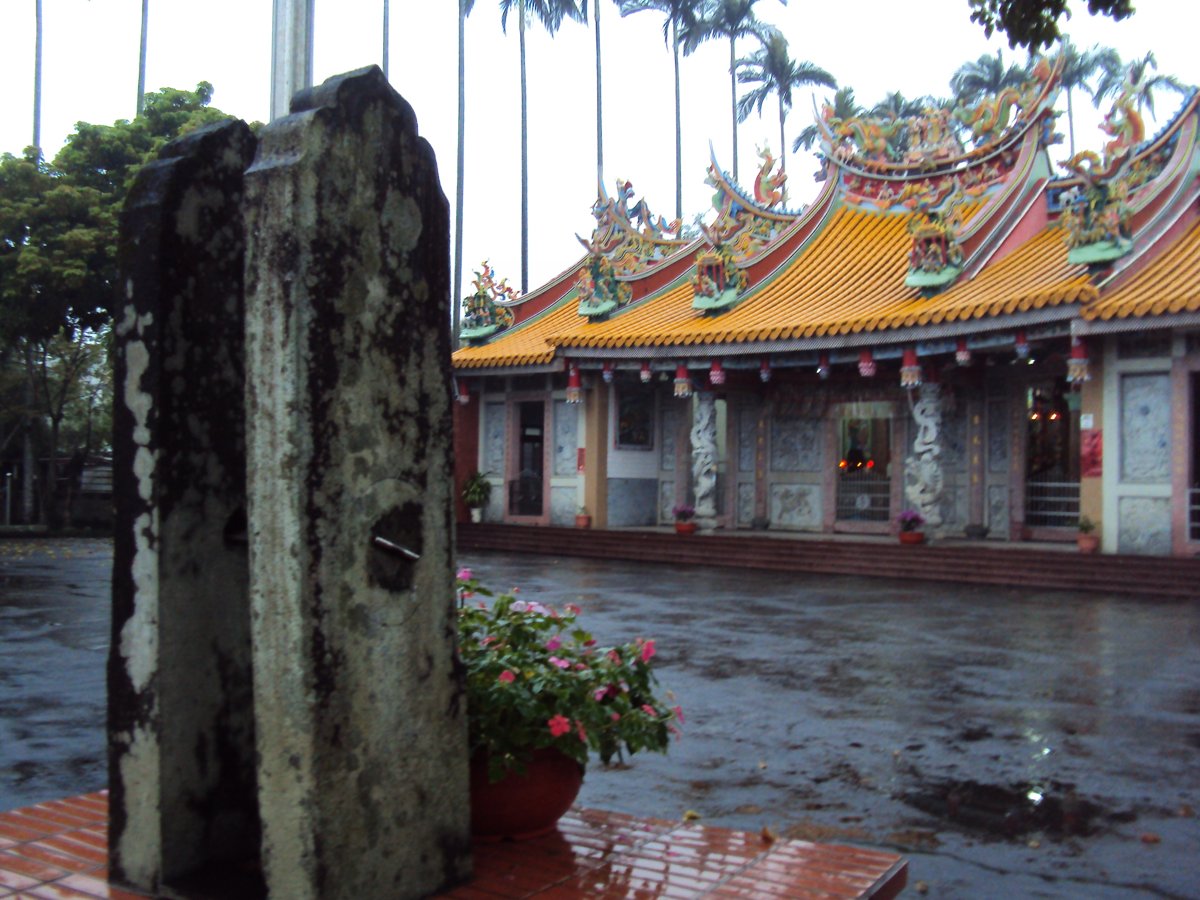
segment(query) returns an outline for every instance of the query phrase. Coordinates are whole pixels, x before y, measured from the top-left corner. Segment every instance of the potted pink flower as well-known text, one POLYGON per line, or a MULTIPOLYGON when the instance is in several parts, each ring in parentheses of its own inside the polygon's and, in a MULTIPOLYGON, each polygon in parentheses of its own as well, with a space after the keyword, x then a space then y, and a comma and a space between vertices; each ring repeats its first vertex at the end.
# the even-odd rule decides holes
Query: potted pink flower
POLYGON ((919 511, 911 509, 906 509, 899 514, 896 519, 899 530, 899 538, 901 543, 915 544, 924 543, 925 536, 921 528, 926 521, 919 511))
POLYGON ((495 596, 480 586, 467 569, 459 572, 459 654, 465 669, 471 774, 473 832, 482 836, 525 836, 548 831, 576 798, 590 754, 597 753, 603 762, 641 751, 665 752, 682 714, 659 695, 652 664, 656 651, 655 641, 642 638, 623 644, 603 648, 577 623, 578 607, 569 605, 560 611, 507 594, 495 596))

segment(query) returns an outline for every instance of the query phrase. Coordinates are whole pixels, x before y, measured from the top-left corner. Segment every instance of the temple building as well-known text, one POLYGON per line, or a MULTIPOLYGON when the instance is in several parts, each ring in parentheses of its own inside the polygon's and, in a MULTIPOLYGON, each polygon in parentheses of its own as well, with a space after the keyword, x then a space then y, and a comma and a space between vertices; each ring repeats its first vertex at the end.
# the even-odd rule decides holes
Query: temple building
POLYGON ((519 297, 484 265, 466 302, 460 349, 455 352, 457 478, 479 469, 494 485, 485 521, 530 525, 571 525, 582 508, 599 528, 669 526, 675 506, 692 505, 701 528, 888 534, 902 511, 916 510, 933 536, 1009 541, 1074 541, 1083 516, 1096 524, 1103 552, 1192 555, 1200 551, 1200 102, 1194 90, 1161 133, 1147 137, 1136 105, 1137 85, 1127 85, 1104 120, 1104 151, 1079 153, 1056 172, 1046 149, 1056 140, 1057 67, 1043 60, 1029 83, 968 108, 932 109, 910 119, 837 119, 828 106, 821 113, 823 182, 814 202, 799 211, 786 208, 785 177, 766 150, 751 189, 734 183, 714 161, 708 173, 715 207, 694 239, 651 212, 626 181, 598 199, 583 259, 538 289, 519 297))

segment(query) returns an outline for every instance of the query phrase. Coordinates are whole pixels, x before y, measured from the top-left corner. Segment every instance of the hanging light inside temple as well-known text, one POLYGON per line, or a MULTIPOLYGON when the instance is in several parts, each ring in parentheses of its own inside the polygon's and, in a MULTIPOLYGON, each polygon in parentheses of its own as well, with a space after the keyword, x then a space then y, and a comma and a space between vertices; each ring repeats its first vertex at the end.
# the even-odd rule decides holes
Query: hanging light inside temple
POLYGON ((921 366, 915 348, 906 348, 903 352, 900 374, 900 382, 902 387, 911 390, 921 385, 921 366))
POLYGON ((582 399, 581 379, 578 366, 573 362, 569 364, 566 397, 567 403, 579 403, 582 399))
POLYGON ((1081 338, 1075 336, 1072 340, 1067 366, 1066 380, 1069 384, 1078 385, 1090 380, 1089 363, 1085 341, 1081 338))
POLYGON ((602 377, 605 383, 611 383, 613 380, 614 367, 612 362, 607 361, 603 363, 602 370, 602 377))
POLYGON ((967 339, 964 337, 958 339, 955 355, 956 363, 960 366, 967 366, 971 364, 972 355, 970 350, 967 345, 967 339))
POLYGON ((870 349, 863 349, 860 353, 858 365, 858 369, 861 376, 867 378, 876 376, 876 364, 870 349))
POLYGON ((759 374, 760 380, 764 383, 769 382, 772 376, 772 370, 770 362, 768 358, 763 358, 760 362, 759 374))
POLYGON ((816 368, 816 373, 821 380, 827 380, 831 372, 829 354, 823 351, 819 355, 818 364, 816 368))
POLYGON ((1024 330, 1018 330, 1014 337, 1014 347, 1017 358, 1023 360, 1028 359, 1030 354, 1030 347, 1024 330))
POLYGON ((690 397, 692 393, 691 382, 685 365, 681 363, 677 365, 674 383, 674 395, 676 398, 685 399, 690 397))
POLYGON ((640 370, 640 379, 643 384, 651 382, 652 377, 652 372, 649 362, 642 362, 640 370))
POLYGON ((467 405, 470 401, 469 389, 465 380, 459 379, 456 382, 456 398, 460 405, 467 405))
POLYGON ((715 386, 719 386, 724 384, 726 379, 726 375, 720 360, 713 360, 710 367, 709 378, 710 383, 715 386))

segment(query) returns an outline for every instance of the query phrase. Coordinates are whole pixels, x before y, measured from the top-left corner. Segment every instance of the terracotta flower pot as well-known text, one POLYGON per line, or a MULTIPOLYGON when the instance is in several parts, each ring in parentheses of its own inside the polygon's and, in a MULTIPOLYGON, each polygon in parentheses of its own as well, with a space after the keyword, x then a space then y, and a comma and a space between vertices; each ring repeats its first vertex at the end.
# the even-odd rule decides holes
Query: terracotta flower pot
POLYGON ((579 763, 554 748, 541 748, 534 751, 524 775, 510 773, 496 783, 489 782, 486 754, 476 754, 470 761, 471 831, 475 837, 494 840, 531 838, 551 831, 573 803, 581 787, 584 772, 579 763))
POLYGON ((687 521, 676 521, 674 525, 676 533, 688 535, 693 534, 697 531, 697 523, 693 520, 689 520, 687 521))
POLYGON ((1099 535, 1092 533, 1079 533, 1077 536, 1077 544, 1078 548, 1081 553, 1093 554, 1097 552, 1099 541, 1099 535))
POLYGON ((925 539, 924 531, 900 531, 898 534, 900 543, 905 544, 919 544, 924 543, 925 539))
POLYGON ((590 528, 591 524, 591 518, 590 514, 577 514, 575 517, 575 528, 590 528))

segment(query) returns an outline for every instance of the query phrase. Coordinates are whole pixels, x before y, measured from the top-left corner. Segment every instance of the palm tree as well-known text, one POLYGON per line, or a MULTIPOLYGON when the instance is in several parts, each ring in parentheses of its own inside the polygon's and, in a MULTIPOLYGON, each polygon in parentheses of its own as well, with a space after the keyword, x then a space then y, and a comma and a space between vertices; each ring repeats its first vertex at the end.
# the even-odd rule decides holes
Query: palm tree
POLYGON ((1167 88, 1181 94, 1187 93, 1187 87, 1175 77, 1163 74, 1149 74, 1157 71, 1157 62, 1153 52, 1148 52, 1142 57, 1125 66, 1116 50, 1109 50, 1101 59, 1099 64, 1102 71, 1093 94, 1094 104, 1098 107, 1105 98, 1119 96, 1127 80, 1132 88, 1132 95, 1139 111, 1144 107, 1154 116, 1154 91, 1160 88, 1167 88))
MULTIPOLYGON (((730 44, 729 65, 731 92, 732 152, 732 168, 734 180, 738 180, 738 158, 737 135, 738 112, 737 105, 737 68, 736 43, 738 38, 753 35, 762 37, 769 28, 758 22, 753 13, 753 6, 759 0, 704 0, 699 17, 686 28, 683 35, 685 54, 689 54, 705 41, 717 38, 727 38, 730 44)), ((779 1, 786 6, 786 0, 779 1)))
POLYGON ((1110 55, 1115 54, 1115 50, 1094 47, 1087 51, 1080 51, 1067 36, 1063 36, 1059 41, 1058 56, 1061 63, 1060 72, 1061 84, 1065 91, 1067 104, 1069 156, 1075 157, 1075 145, 1073 115, 1073 90, 1080 89, 1092 96, 1093 92, 1091 81, 1096 75, 1106 54, 1110 55))
POLYGON ((679 51, 681 41, 680 30, 694 25, 700 0, 619 0, 622 17, 641 11, 657 11, 665 14, 666 18, 663 25, 664 41, 669 43, 672 49, 674 66, 676 158, 676 219, 682 219, 681 141, 681 104, 679 51))
POLYGON ((521 279, 522 293, 528 292, 528 151, 526 53, 525 31, 527 18, 535 16, 552 36, 561 25, 564 18, 583 21, 583 12, 574 0, 500 0, 502 30, 507 33, 507 19, 510 12, 516 10, 518 19, 520 71, 521 123, 521 183, 522 205, 521 250, 521 279))
POLYGON ((42 0, 35 0, 35 59, 33 123, 32 146, 40 150, 41 108, 43 37, 43 27, 42 0))
POLYGON ((982 55, 976 61, 966 63, 959 68, 952 77, 950 83, 951 90, 958 103, 971 104, 987 96, 999 94, 1004 89, 1010 87, 1018 88, 1028 80, 1030 67, 1028 63, 1024 66, 1013 64, 1005 66, 1001 50, 997 50, 995 55, 982 55))
POLYGON ((462 282, 462 261, 465 157, 465 20, 473 9, 474 0, 458 0, 458 132, 456 170, 456 198, 454 264, 454 277, 451 300, 452 312, 452 341, 457 345, 461 314, 461 305, 459 298, 462 282))
MULTIPOLYGON (((865 113, 865 109, 856 102, 853 87, 846 86, 838 89, 834 95, 833 104, 833 116, 841 121, 861 116, 865 113)), ((802 129, 792 145, 792 152, 797 154, 801 149, 810 150, 820 137, 821 132, 817 124, 813 123, 802 129)))
POLYGON ((148 10, 149 0, 142 0, 139 63, 136 111, 136 115, 141 116, 144 107, 146 61, 148 32, 148 10))
POLYGON ((819 85, 836 89, 836 80, 830 73, 810 62, 793 60, 789 54, 787 41, 781 32, 773 30, 763 35, 763 44, 751 56, 738 61, 738 82, 757 85, 737 102, 738 121, 744 121, 753 108, 761 115, 764 102, 769 95, 774 94, 778 97, 779 113, 781 170, 785 170, 786 147, 784 129, 786 115, 792 104, 792 90, 819 85))

